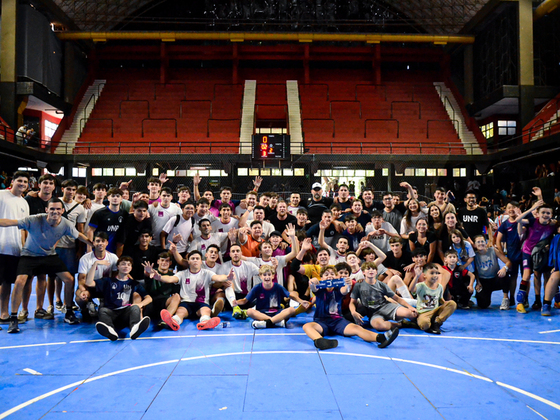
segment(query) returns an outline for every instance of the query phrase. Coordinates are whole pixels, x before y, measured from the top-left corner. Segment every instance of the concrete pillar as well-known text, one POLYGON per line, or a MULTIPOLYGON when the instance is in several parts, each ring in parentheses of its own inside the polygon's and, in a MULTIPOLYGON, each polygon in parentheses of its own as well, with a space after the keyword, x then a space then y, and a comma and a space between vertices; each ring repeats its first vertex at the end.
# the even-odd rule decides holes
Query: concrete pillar
POLYGON ((466 103, 469 104, 474 102, 474 79, 473 56, 473 44, 469 44, 465 46, 464 51, 463 68, 464 66, 464 98, 466 103))
POLYGON ((519 47, 519 128, 523 127, 533 119, 534 115, 534 72, 533 61, 534 57, 533 52, 533 13, 531 0, 518 0, 519 8, 519 38, 518 36, 519 47))
POLYGON ((2 99, 0 103, 0 112, 8 124, 17 131, 18 127, 17 115, 16 92, 17 73, 16 60, 16 38, 17 6, 17 0, 2 0, 1 29, 0 40, 0 66, 1 70, 0 89, 0 95, 2 99))

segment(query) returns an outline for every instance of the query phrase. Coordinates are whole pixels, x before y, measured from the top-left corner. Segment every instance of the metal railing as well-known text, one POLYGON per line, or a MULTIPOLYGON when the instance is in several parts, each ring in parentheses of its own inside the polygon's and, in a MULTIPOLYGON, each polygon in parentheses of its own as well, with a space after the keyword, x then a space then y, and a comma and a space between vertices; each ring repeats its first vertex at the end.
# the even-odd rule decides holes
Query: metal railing
POLYGON ((357 100, 351 101, 353 100, 331 100, 329 104, 329 108, 330 118, 332 118, 332 104, 335 103, 358 103, 359 105, 359 114, 360 120, 362 117, 362 109, 361 102, 357 100))
POLYGON ((414 103, 418 104, 418 119, 421 119, 421 103, 417 101, 392 101, 391 104, 391 118, 394 118, 394 104, 402 103, 407 104, 414 103))
MULTIPOLYGON (((130 87, 128 83, 110 83, 110 84, 111 87, 115 86, 119 86, 119 85, 128 87, 127 88, 127 92, 126 90, 127 96, 126 100, 130 100, 130 87)), ((104 82, 102 83, 101 83, 97 86, 98 96, 99 97, 101 93, 100 88, 102 86, 106 86, 106 83, 104 82)))
MULTIPOLYGON (((457 121, 458 120, 444 119, 429 119, 431 120, 427 120, 426 127, 426 138, 429 139, 429 134, 430 122, 452 122, 454 125, 457 121)), ((459 136, 457 132, 457 136, 459 139, 459 136)))
POLYGON ((115 137, 114 136, 114 120, 111 118, 81 118, 80 121, 80 133, 82 133, 82 131, 85 127, 85 123, 83 126, 82 124, 85 120, 86 122, 86 123, 91 120, 106 120, 111 121, 111 138, 115 137))
POLYGON ((304 125, 305 121, 331 121, 332 123, 332 136, 334 139, 335 135, 335 121, 331 118, 322 118, 324 119, 318 118, 305 118, 307 119, 302 119, 302 129, 303 127, 303 123, 304 125))
POLYGON ((210 118, 212 118, 213 111, 212 106, 212 100, 186 100, 186 99, 180 101, 180 118, 183 118, 183 103, 190 102, 209 102, 210 104, 210 110, 209 108, 210 113, 209 114, 210 118))
POLYGON ((400 122, 396 119, 366 119, 364 122, 364 138, 368 137, 367 136, 367 123, 370 121, 382 121, 395 122, 397 127, 396 136, 398 138, 400 138, 400 122))
MULTIPOLYGON (((91 94, 90 98, 89 99, 84 108, 83 113, 83 118, 81 119, 85 119, 87 122, 88 116, 86 115, 88 107, 92 100, 96 98, 95 94, 91 94)), ((94 107, 95 105, 95 100, 94 102, 94 107)), ((93 107, 92 110, 93 112, 93 107)), ((81 134, 81 129, 80 132, 81 134)))
POLYGON ((175 138, 177 138, 178 131, 177 128, 177 120, 174 118, 146 118, 142 120, 142 127, 141 134, 143 139, 144 135, 144 125, 145 121, 172 121, 174 122, 175 132, 175 138))
POLYGON ((375 154, 377 153, 390 154, 466 154, 476 152, 477 145, 464 145, 457 143, 446 143, 436 142, 432 143, 426 142, 402 142, 373 142, 369 143, 361 142, 312 142, 306 143, 305 148, 308 153, 313 154, 322 154, 326 153, 335 154, 375 154))
POLYGON ((358 87, 362 86, 375 87, 376 89, 379 87, 383 88, 384 92, 384 101, 387 101, 387 86, 385 85, 364 84, 356 84, 355 89, 355 99, 358 100, 358 87))
POLYGON ((173 85, 178 86, 183 86, 183 100, 186 99, 187 95, 187 91, 186 84, 182 83, 154 83, 154 100, 157 100, 157 86, 169 86, 173 85))
POLYGON ((150 102, 147 100, 121 100, 119 104, 119 118, 122 118, 122 106, 123 102, 145 102, 147 105, 148 114, 148 118, 150 118, 150 102))
POLYGON ((228 153, 237 154, 242 143, 234 142, 206 141, 202 144, 200 141, 162 142, 156 142, 148 141, 146 142, 80 142, 76 144, 68 143, 62 143, 58 146, 60 150, 64 150, 66 154, 119 154, 171 154, 216 153, 228 153))

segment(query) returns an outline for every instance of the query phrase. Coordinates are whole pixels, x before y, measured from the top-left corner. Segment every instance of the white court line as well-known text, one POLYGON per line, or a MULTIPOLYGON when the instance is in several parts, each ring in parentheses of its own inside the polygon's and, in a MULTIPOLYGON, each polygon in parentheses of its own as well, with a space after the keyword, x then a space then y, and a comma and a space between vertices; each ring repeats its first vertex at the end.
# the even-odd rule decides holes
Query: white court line
POLYGON ((61 345, 65 345, 69 343, 65 342, 55 342, 53 343, 48 343, 32 344, 26 345, 10 346, 0 347, 0 350, 9 349, 15 349, 26 348, 44 346, 61 345))
POLYGON ((547 417, 543 416, 542 414, 538 412, 534 409, 528 405, 526 405, 527 407, 541 417, 546 420, 548 420, 547 417))
POLYGON ((547 344, 560 345, 560 342, 548 341, 529 340, 511 339, 490 338, 484 337, 469 337, 455 336, 433 335, 422 335, 404 334, 400 334, 399 337, 413 337, 417 338, 438 339, 451 339, 474 340, 486 341, 509 342, 529 343, 534 344, 547 344))
MULTIPOLYGON (((238 352, 208 355, 191 357, 160 362, 124 369, 73 383, 41 395, 18 405, 0 414, 0 420, 5 418, 12 414, 37 402, 68 389, 109 377, 137 370, 174 363, 188 361, 231 356, 261 354, 296 354, 317 355, 317 351, 264 351, 250 352, 238 352)), ((437 365, 404 359, 351 353, 331 352, 322 352, 321 357, 329 355, 371 358, 410 363, 443 370, 448 372, 455 373, 490 382, 495 382, 490 379, 485 377, 471 374, 470 373, 437 365)), ((560 411, 560 405, 524 390, 519 388, 496 381, 496 384, 527 396, 552 407, 560 411)))
POLYGON ((544 334, 551 333, 560 332, 560 329, 556 329, 558 330, 542 331, 538 333, 540 334, 544 334))
POLYGON ((22 370, 36 376, 41 376, 42 374, 34 370, 29 368, 26 368, 22 370))

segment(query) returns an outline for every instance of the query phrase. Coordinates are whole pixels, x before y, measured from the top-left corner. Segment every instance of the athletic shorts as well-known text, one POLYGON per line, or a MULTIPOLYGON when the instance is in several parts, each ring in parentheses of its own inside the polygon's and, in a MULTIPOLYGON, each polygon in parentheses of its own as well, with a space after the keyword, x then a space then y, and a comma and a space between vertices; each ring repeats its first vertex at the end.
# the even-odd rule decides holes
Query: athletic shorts
POLYGON ((179 306, 184 308, 187 310, 189 319, 190 318, 195 318, 197 317, 197 313, 201 308, 208 307, 209 309, 209 305, 203 302, 181 302, 179 306))
POLYGON ((62 272, 69 272, 63 261, 56 254, 51 256, 37 257, 21 256, 17 268, 17 275, 26 275, 31 277, 43 274, 54 274, 62 272))
POLYGON ((382 318, 387 321, 390 320, 396 320, 396 313, 398 309, 402 305, 391 303, 385 303, 382 307, 375 311, 366 307, 366 314, 370 320, 377 318, 382 318))
POLYGON ((259 312, 265 315, 272 317, 279 313, 282 310, 278 308, 271 308, 273 309, 263 310, 256 310, 259 312))
POLYGON ((330 335, 339 335, 343 336, 346 326, 350 324, 350 322, 344 318, 319 318, 313 320, 322 327, 323 331, 323 336, 330 335))
POLYGON ((523 253, 522 256, 522 264, 523 270, 528 269, 532 271, 533 269, 533 263, 532 256, 531 254, 523 253))
POLYGON ((14 256, 10 255, 0 254, 0 285, 4 283, 9 284, 14 284, 17 276, 17 269, 20 258, 19 256, 14 256))

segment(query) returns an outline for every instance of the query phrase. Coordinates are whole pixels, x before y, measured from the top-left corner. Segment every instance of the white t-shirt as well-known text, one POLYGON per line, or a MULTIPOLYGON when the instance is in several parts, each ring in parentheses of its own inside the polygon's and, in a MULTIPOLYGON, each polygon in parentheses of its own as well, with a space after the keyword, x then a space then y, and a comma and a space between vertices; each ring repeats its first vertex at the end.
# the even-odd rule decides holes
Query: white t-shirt
MULTIPOLYGON (((72 210, 67 216, 68 220, 75 225, 79 223, 85 223, 87 218, 87 213, 82 205, 73 200, 71 203, 63 202, 66 212, 72 210)), ((68 236, 64 236, 66 237, 61 238, 57 244, 56 248, 75 248, 76 244, 74 239, 68 236)))
POLYGON ((93 251, 83 255, 79 261, 78 273, 87 275, 88 272, 96 261, 106 261, 111 264, 106 266, 102 265, 98 265, 94 276, 94 280, 100 279, 106 277, 111 277, 112 273, 113 272, 117 271, 117 265, 118 257, 114 254, 110 252, 106 251, 104 259, 98 259, 93 251))
POLYGON ((195 222, 195 226, 193 232, 193 237, 196 237, 201 235, 201 233, 199 227, 199 221, 203 219, 209 220, 211 224, 212 223, 218 219, 212 213, 208 212, 205 216, 199 216, 196 212, 193 217, 193 218, 195 222))
MULTIPOLYGON (((371 242, 381 250, 386 253, 390 250, 389 242, 390 236, 386 234, 382 234, 384 235, 371 236, 369 240, 371 242)), ((389 223, 384 221, 381 225, 381 228, 388 232, 395 234, 397 233, 394 227, 389 223)), ((373 225, 368 225, 365 231, 367 234, 374 231, 373 225)))
POLYGON ((330 254, 329 265, 335 265, 340 262, 346 262, 346 256, 344 255, 340 255, 337 250, 336 250, 330 246, 328 246, 329 254, 330 254))
POLYGON ((259 268, 254 264, 250 262, 245 261, 241 261, 240 266, 236 266, 232 264, 232 261, 228 261, 221 266, 220 274, 228 275, 233 267, 235 273, 234 286, 234 291, 237 293, 242 293, 247 294, 253 286, 252 281, 254 276, 258 276, 259 268))
POLYGON ((180 292, 181 300, 184 302, 196 302, 209 304, 210 288, 213 282, 212 279, 214 272, 202 268, 198 273, 194 274, 188 269, 176 273, 175 276, 179 278, 179 283, 181 287, 180 292))
POLYGON ((238 228, 239 223, 237 219, 231 218, 229 223, 226 224, 222 223, 221 219, 217 219, 211 223, 212 228, 212 232, 223 233, 227 233, 230 229, 234 228, 238 228))
MULTIPOLYGON (((0 218, 15 220, 21 219, 29 216, 29 206, 26 200, 22 197, 17 197, 7 190, 0 191, 0 218)), ((8 227, 0 228, 0 254, 5 255, 20 256, 22 248, 22 234, 17 226, 8 227)))
POLYGON ((227 249, 228 233, 211 233, 208 239, 205 239, 199 236, 194 239, 190 244, 188 250, 189 251, 197 250, 201 252, 204 256, 209 246, 213 244, 219 246, 221 251, 220 258, 224 254, 227 249))
MULTIPOLYGON (((286 256, 277 256, 271 258, 275 258, 278 262, 278 265, 276 269, 276 282, 284 287, 284 269, 287 264, 286 260, 286 256)), ((272 265, 272 261, 265 261, 259 257, 249 257, 246 261, 254 264, 259 268, 264 265, 272 265)), ((253 287, 261 283, 261 280, 257 273, 257 275, 253 277, 253 287)))
POLYGON ((215 267, 209 267, 205 261, 202 264, 202 268, 213 272, 215 274, 219 274, 219 272, 221 265, 219 261, 218 260, 214 266, 215 267))
POLYGON ((151 217, 153 238, 150 245, 161 246, 160 234, 169 219, 177 215, 183 213, 180 207, 174 204, 172 204, 166 208, 162 207, 158 202, 158 206, 156 207, 152 205, 149 206, 149 213, 151 217))
MULTIPOLYGON (((185 220, 183 216, 179 216, 179 223, 175 226, 177 216, 170 218, 165 225, 163 229, 168 235, 168 241, 173 239, 173 235, 180 234, 183 238, 178 242, 176 244, 178 253, 183 253, 188 249, 189 238, 193 229, 194 223, 192 218, 185 220)), ((166 245, 167 250, 169 247, 169 242, 166 245)))

